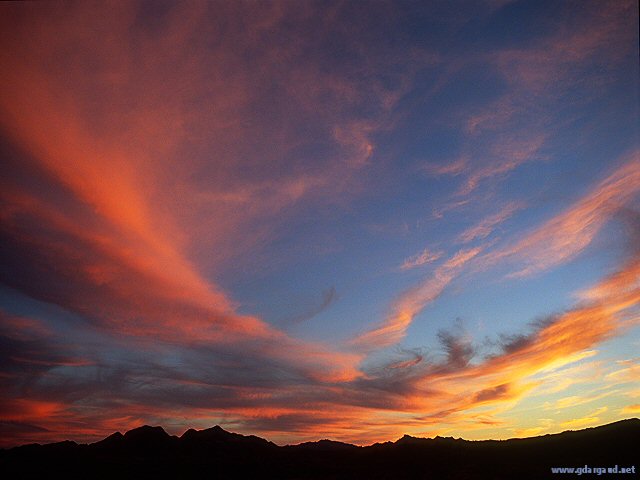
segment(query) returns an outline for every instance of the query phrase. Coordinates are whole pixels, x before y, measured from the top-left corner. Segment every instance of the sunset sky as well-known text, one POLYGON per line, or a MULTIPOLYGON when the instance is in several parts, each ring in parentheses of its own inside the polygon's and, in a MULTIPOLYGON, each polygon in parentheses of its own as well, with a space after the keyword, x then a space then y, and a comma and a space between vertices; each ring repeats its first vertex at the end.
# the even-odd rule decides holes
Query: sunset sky
POLYGON ((329 438, 363 445, 410 435, 477 439, 531 436, 598 425, 640 415, 640 125, 637 1, 324 1, 4 3, 0 5, 0 446, 70 439, 84 443, 145 424, 162 425, 171 434, 218 425, 233 432, 258 435, 282 444, 329 438))

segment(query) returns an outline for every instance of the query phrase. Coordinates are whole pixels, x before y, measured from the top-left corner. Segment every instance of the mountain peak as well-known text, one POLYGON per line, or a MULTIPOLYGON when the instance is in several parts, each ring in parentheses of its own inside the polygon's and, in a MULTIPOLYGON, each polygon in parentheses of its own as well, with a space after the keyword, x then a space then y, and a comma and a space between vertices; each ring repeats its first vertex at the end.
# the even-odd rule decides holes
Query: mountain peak
POLYGON ((123 436, 128 439, 133 438, 160 438, 169 437, 165 430, 160 426, 155 426, 143 425, 143 426, 135 428, 126 432, 123 436))
POLYGON ((412 436, 407 434, 404 434, 404 435, 394 443, 398 444, 402 444, 413 443, 426 440, 427 439, 412 436))
POLYGON ((178 439, 174 436, 170 436, 161 426, 151 426, 145 425, 126 432, 123 437, 123 443, 130 447, 148 449, 169 448, 173 442, 178 439))
POLYGON ((223 428, 218 425, 214 425, 216 426, 201 430, 190 429, 185 432, 180 438, 193 438, 197 437, 202 438, 224 438, 235 435, 223 429, 223 428))
POLYGON ((108 447, 116 445, 123 441, 124 436, 121 432, 117 431, 100 441, 93 443, 97 447, 108 447))
POLYGON ((230 434, 230 432, 229 432, 218 425, 213 426, 213 427, 203 430, 204 431, 212 433, 223 434, 230 434))

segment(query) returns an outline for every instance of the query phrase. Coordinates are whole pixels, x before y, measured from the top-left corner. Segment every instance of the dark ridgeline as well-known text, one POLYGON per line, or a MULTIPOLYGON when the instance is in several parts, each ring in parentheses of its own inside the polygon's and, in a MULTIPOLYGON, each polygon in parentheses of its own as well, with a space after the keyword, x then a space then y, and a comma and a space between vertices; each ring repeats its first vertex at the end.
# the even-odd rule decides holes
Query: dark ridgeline
MULTIPOLYGON (((363 447, 325 440, 281 447, 256 436, 245 436, 228 432, 218 426, 200 431, 190 429, 180 437, 170 436, 160 427, 143 426, 123 434, 116 433, 96 443, 86 445, 68 441, 45 445, 32 444, 0 451, 0 475, 4 478, 87 478, 125 478, 270 479, 513 479, 576 478, 576 474, 551 474, 550 467, 615 467, 640 466, 640 419, 629 419, 599 427, 532 438, 500 441, 471 441, 449 438, 424 439, 405 436, 399 440, 363 447)), ((601 478, 639 478, 638 473, 623 475, 602 474, 601 478)), ((585 478, 596 477, 594 472, 585 478)))

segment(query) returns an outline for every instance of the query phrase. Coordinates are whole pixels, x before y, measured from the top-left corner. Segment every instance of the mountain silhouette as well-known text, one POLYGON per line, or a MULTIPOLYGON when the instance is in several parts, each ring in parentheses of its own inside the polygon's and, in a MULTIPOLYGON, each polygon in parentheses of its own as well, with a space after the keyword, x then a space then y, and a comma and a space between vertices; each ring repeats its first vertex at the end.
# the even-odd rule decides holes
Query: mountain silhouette
MULTIPOLYGON (((158 479, 162 478, 265 479, 510 479, 574 478, 578 473, 552 474, 551 467, 591 468, 592 472, 583 471, 589 478, 596 475, 594 468, 640 468, 640 420, 636 418, 617 422, 599 427, 523 439, 471 441, 447 437, 419 438, 406 435, 395 442, 378 443, 364 447, 329 440, 282 446, 253 435, 247 436, 229 432, 218 426, 200 431, 189 428, 181 437, 169 435, 162 427, 142 426, 122 434, 118 432, 96 443, 83 444, 67 441, 44 445, 34 444, 0 450, 0 473, 6 478, 113 478, 158 479)), ((622 475, 628 479, 640 477, 639 472, 622 475)), ((620 475, 604 474, 603 478, 618 478, 620 475)))

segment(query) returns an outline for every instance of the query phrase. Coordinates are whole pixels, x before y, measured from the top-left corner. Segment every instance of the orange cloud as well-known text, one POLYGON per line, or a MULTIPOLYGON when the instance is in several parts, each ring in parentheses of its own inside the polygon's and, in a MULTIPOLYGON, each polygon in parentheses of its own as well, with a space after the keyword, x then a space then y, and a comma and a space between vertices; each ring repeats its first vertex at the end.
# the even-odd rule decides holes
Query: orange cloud
MULTIPOLYGON (((622 325, 619 320, 620 314, 640 303, 640 290, 637 286, 632 291, 628 290, 626 282, 631 276, 616 274, 599 284, 608 286, 608 294, 606 298, 597 303, 578 307, 560 316, 531 336, 516 349, 477 365, 438 379, 426 377, 424 381, 432 387, 438 387, 441 382, 445 383, 449 392, 459 390, 458 382, 462 385, 467 383, 461 381, 474 379, 472 383, 476 387, 490 381, 490 385, 522 384, 526 386, 527 379, 551 366, 555 368, 576 360, 575 354, 582 352, 617 334, 622 325), (612 279, 618 279, 621 283, 616 283, 612 279)), ((640 274, 636 259, 624 267, 620 272, 635 272, 634 283, 640 274)))
MULTIPOLYGON (((175 7, 167 17, 167 29, 142 33, 130 29, 137 7, 132 4, 98 10, 80 4, 62 14, 55 5, 33 10, 30 6, 4 10, 18 27, 2 29, 3 50, 0 80, 6 93, 0 101, 2 130, 29 160, 12 165, 16 177, 5 177, 1 194, 3 228, 17 258, 24 259, 21 278, 8 279, 9 284, 34 297, 51 302, 85 316, 105 331, 172 343, 260 343, 267 355, 295 363, 311 377, 331 382, 355 378, 360 356, 293 339, 256 317, 237 314, 234 302, 201 272, 192 259, 194 237, 207 249, 207 261, 222 252, 230 257, 261 237, 241 228, 261 216, 274 214, 321 189, 331 190, 334 178, 346 178, 353 168, 331 158, 323 171, 298 170, 297 175, 266 160, 267 167, 246 164, 245 155, 230 146, 240 137, 247 138, 246 113, 256 96, 251 79, 235 74, 236 57, 223 49, 212 51, 192 42, 193 29, 209 28, 202 20, 205 3, 195 8, 175 7), (184 148, 184 144, 205 140, 221 158, 184 148), (23 168, 33 170, 45 186, 17 182, 23 168), (196 58, 213 58, 209 63, 184 57, 186 44, 196 58), (194 179, 200 174, 212 180, 206 188, 194 179), (108 40, 93 31, 109 32, 108 40), (34 234, 35 224, 45 233, 34 234)), ((333 142, 359 158, 373 148, 366 139, 378 126, 340 119, 333 142)), ((250 38, 280 22, 286 13, 278 7, 265 5, 252 32, 244 32, 239 44, 268 67, 279 48, 256 54, 250 38)), ((293 146, 286 131, 274 151, 259 153, 277 158, 293 146)), ((358 90, 349 79, 339 89, 334 81, 327 88, 340 98, 358 90)), ((258 135, 272 128, 270 122, 264 122, 254 130, 258 135)), ((314 93, 325 94, 322 80, 315 79, 314 93)), ((323 112, 328 123, 337 118, 332 112, 323 112)), ((276 67, 265 75, 282 75, 276 67)), ((307 115, 303 104, 295 115, 307 115)))
MULTIPOLYGON (((578 304, 575 308, 541 323, 534 332, 506 345, 501 353, 480 362, 459 361, 448 359, 442 363, 432 363, 421 357, 391 363, 387 371, 393 373, 393 377, 371 372, 352 385, 344 384, 340 394, 341 401, 369 409, 369 417, 382 409, 391 417, 408 420, 396 420, 405 431, 422 431, 426 422, 441 425, 451 422, 459 430, 475 409, 493 409, 494 416, 513 408, 520 399, 532 394, 541 395, 560 391, 572 384, 559 381, 566 370, 578 382, 591 382, 602 376, 595 365, 575 365, 563 370, 558 369, 593 356, 595 346, 617 335, 639 320, 629 313, 640 303, 639 281, 640 277, 639 260, 635 255, 614 274, 599 282, 583 297, 589 301, 578 304), (376 401, 371 401, 372 395, 363 396, 369 389, 375 393, 376 401)), ((479 248, 460 251, 441 266, 428 281, 405 293, 397 303, 396 314, 389 317, 383 325, 364 334, 355 341, 357 347, 377 348, 389 345, 400 339, 415 314, 442 291, 464 266, 474 262, 481 264, 486 261, 479 248)), ((548 238, 554 232, 548 225, 565 225, 574 216, 584 218, 585 211, 598 212, 613 198, 616 206, 632 197, 635 191, 635 165, 633 161, 624 165, 572 208, 544 225, 538 232, 544 231, 548 238)), ((595 413, 582 419, 568 420, 558 427, 569 428, 599 421, 600 417, 595 413)), ((581 397, 564 400, 567 406, 586 403, 603 397, 581 397)), ((541 426, 527 432, 548 431, 551 427, 541 426)), ((537 240, 542 245, 543 234, 535 233, 537 240)), ((627 375, 626 365, 618 375, 627 375)), ((601 395, 608 396, 615 392, 605 391, 601 395)))
POLYGON ((458 274, 461 267, 470 260, 481 252, 482 247, 460 250, 435 271, 433 275, 417 286, 403 293, 393 307, 393 313, 379 326, 359 336, 353 340, 353 345, 363 349, 380 348, 394 344, 401 340, 414 317, 441 294, 446 287, 458 274))
MULTIPOLYGON (((603 375, 603 366, 601 361, 592 361, 564 368, 550 368, 545 370, 540 376, 540 380, 543 384, 536 391, 536 395, 544 395, 561 392, 576 384, 594 383, 599 381, 603 375)), ((577 361, 584 359, 597 354, 597 351, 592 351, 583 352, 572 356, 572 360, 577 361)))
POLYGON ((508 204, 495 214, 485 218, 476 225, 469 228, 463 232, 458 237, 458 242, 467 243, 478 239, 480 240, 485 238, 491 234, 497 225, 503 222, 513 215, 519 209, 523 208, 523 204, 512 202, 508 204))
POLYGON ((399 268, 402 270, 406 270, 420 266, 429 263, 433 262, 437 260, 445 253, 441 251, 433 252, 428 249, 424 249, 422 252, 406 259, 399 268))
POLYGON ((630 414, 634 415, 640 413, 640 404, 636 404, 632 405, 629 405, 625 407, 621 410, 621 413, 626 414, 630 414))
MULTIPOLYGON (((481 261, 491 264, 498 260, 513 258, 525 262, 527 266, 511 275, 514 276, 524 276, 545 270, 570 260, 587 248, 612 214, 631 201, 640 189, 640 152, 634 151, 627 157, 622 165, 596 187, 594 191, 584 197, 569 209, 553 218, 523 238, 513 246, 500 251, 487 254, 481 261)), ((607 285, 600 285, 590 294, 596 296, 598 288, 608 289, 607 285)), ((619 275, 636 275, 625 271, 619 275)))
MULTIPOLYGON (((640 293, 637 282, 640 272, 637 268, 638 258, 633 258, 617 273, 599 282, 596 288, 601 289, 602 294, 597 301, 581 305, 542 324, 536 331, 512 345, 505 345, 502 353, 477 363, 448 360, 441 364, 422 361, 409 361, 391 364, 393 372, 400 372, 403 376, 394 378, 370 378, 369 382, 394 385, 400 393, 394 396, 381 389, 378 393, 382 402, 375 405, 401 416, 410 412, 423 428, 426 421, 441 425, 451 421, 460 430, 462 422, 476 409, 493 408, 495 414, 512 409, 520 399, 539 391, 558 391, 558 382, 551 372, 594 355, 593 347, 617 335, 629 325, 626 313, 640 303, 640 293)), ((570 397, 560 402, 559 407, 582 404, 616 393, 604 390, 600 396, 570 397)), ((567 428, 586 422, 598 422, 600 412, 587 416, 588 420, 580 420, 560 426, 567 428)), ((571 367, 569 371, 589 373, 585 381, 593 378, 586 365, 571 367)), ((402 425, 410 431, 419 427, 409 422, 402 425)), ((355 397, 354 402, 365 402, 355 397)), ((346 393, 342 398, 350 398, 346 393)))
POLYGON ((580 429, 586 426, 595 424, 601 420, 597 417, 584 417, 582 418, 574 419, 566 421, 560 423, 559 426, 564 429, 580 429))

